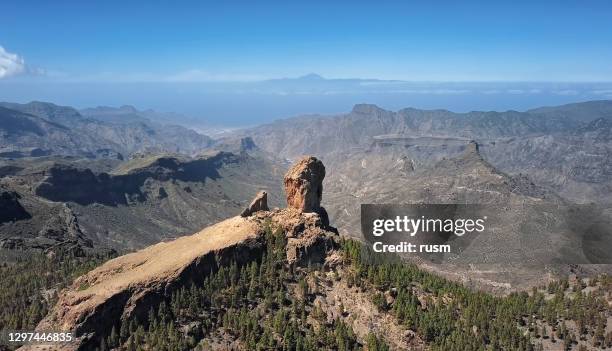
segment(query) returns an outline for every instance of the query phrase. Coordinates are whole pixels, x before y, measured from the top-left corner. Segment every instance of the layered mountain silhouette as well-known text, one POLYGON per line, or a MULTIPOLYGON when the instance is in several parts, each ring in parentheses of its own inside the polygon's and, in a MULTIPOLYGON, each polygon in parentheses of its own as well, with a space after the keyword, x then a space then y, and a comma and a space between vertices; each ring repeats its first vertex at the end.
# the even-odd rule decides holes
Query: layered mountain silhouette
POLYGON ((83 156, 91 158, 100 157, 108 157, 123 158, 137 152, 173 152, 193 154, 211 145, 211 139, 192 130, 175 125, 165 125, 151 121, 143 117, 118 120, 104 117, 113 115, 104 111, 90 117, 84 116, 74 108, 41 102, 33 102, 26 104, 0 103, 0 132, 3 136, 0 140, 0 155, 7 157, 15 157, 49 155, 62 155, 83 156))

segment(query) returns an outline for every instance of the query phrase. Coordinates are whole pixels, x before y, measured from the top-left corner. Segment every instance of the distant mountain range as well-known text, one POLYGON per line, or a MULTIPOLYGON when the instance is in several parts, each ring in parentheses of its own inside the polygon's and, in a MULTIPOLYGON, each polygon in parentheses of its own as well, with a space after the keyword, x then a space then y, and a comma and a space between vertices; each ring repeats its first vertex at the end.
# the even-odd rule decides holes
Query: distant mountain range
POLYGON ((504 111, 510 109, 522 111, 542 106, 555 106, 574 102, 607 99, 612 99, 612 82, 521 82, 495 81, 473 82, 413 81, 360 77, 328 77, 313 73, 298 77, 253 80, 253 77, 236 77, 232 80, 213 79, 202 72, 192 72, 183 76, 169 77, 167 81, 126 82, 107 82, 101 83, 82 81, 64 83, 43 79, 28 85, 0 84, 0 96, 6 101, 25 101, 34 99, 81 107, 133 105, 139 107, 154 108, 156 116, 149 116, 150 119, 167 121, 167 117, 172 116, 172 123, 192 128, 207 135, 211 135, 222 129, 254 126, 281 118, 312 113, 335 114, 350 110, 355 103, 366 102, 394 111, 410 106, 421 109, 433 109, 444 108, 455 112, 484 111, 504 111), (158 111, 174 111, 180 114, 166 114, 158 111))
POLYGON ((422 110, 411 108, 402 109, 396 112, 385 110, 375 105, 365 104, 356 105, 350 113, 335 115, 310 115, 284 119, 242 131, 238 134, 252 135, 256 143, 265 149, 279 153, 286 157, 292 157, 304 153, 327 154, 353 147, 367 145, 376 137, 396 135, 415 137, 427 136, 432 137, 453 137, 473 139, 488 139, 508 137, 529 137, 537 135, 562 133, 571 134, 578 129, 599 118, 612 119, 612 100, 603 100, 561 106, 536 109, 525 112, 512 111, 500 112, 490 112, 477 111, 466 113, 456 113, 445 110, 422 110))
POLYGON ((0 134, 0 156, 17 157, 43 155, 69 155, 91 157, 109 157, 122 158, 138 152, 173 152, 192 154, 208 147, 213 143, 211 138, 181 126, 162 124, 161 120, 153 121, 147 117, 161 115, 151 112, 142 113, 132 108, 124 107, 119 109, 101 108, 87 110, 82 114, 74 108, 41 102, 33 102, 26 104, 0 103, 0 134))
MULTIPOLYGON (((416 168, 428 156, 430 160, 437 160, 449 155, 450 145, 475 140, 480 146, 480 151, 484 158, 499 170, 512 174, 526 174, 539 185, 546 186, 575 201, 599 201, 610 203, 609 193, 612 188, 612 149, 610 124, 612 120, 612 100, 603 100, 523 111, 454 113, 444 110, 421 110, 409 108, 393 112, 368 104, 356 105, 350 113, 330 116, 315 115, 290 118, 237 132, 227 139, 250 136, 261 149, 283 158, 294 159, 303 154, 315 154, 329 162, 347 162, 346 154, 370 155, 374 149, 394 145, 401 145, 403 157, 413 160, 416 168), (433 145, 430 140, 438 140, 433 145)), ((346 173, 342 177, 350 177, 352 173, 346 173)))
POLYGON ((86 117, 107 122, 127 124, 135 122, 148 123, 167 125, 179 125, 183 126, 202 125, 202 121, 195 118, 176 113, 168 112, 159 112, 151 109, 143 110, 137 110, 134 106, 124 105, 117 108, 116 107, 100 106, 92 108, 87 108, 79 110, 80 114, 86 117))

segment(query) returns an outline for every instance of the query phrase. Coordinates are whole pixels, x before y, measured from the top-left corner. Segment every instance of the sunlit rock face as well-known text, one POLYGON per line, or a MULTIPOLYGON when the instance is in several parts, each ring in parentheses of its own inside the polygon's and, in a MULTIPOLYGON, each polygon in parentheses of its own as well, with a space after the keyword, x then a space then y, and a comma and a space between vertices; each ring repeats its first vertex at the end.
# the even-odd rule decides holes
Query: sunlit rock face
POLYGON ((325 168, 322 162, 316 158, 311 156, 305 156, 292 166, 286 174, 284 178, 284 183, 287 199, 288 207, 294 208, 302 212, 318 212, 320 209, 320 204, 322 196, 322 183, 325 176, 325 168))

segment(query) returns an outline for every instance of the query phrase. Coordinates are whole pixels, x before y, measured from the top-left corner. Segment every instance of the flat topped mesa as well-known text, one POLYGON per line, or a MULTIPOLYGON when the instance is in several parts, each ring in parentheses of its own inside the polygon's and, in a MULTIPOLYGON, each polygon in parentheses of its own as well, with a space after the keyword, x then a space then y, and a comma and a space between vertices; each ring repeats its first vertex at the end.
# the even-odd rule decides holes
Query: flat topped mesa
POLYGON ((318 212, 322 209, 320 205, 322 197, 322 182, 325 176, 325 168, 322 162, 313 156, 305 156, 291 167, 284 177, 284 184, 287 200, 288 207, 294 208, 302 212, 318 212))

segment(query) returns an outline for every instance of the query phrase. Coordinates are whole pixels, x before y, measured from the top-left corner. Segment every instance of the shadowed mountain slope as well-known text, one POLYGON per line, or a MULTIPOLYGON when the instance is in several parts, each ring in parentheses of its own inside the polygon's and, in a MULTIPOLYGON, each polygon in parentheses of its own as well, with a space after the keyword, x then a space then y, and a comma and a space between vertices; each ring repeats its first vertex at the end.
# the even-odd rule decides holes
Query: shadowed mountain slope
POLYGON ((65 230, 62 225, 53 222, 59 211, 68 211, 77 218, 79 231, 97 246, 110 247, 120 250, 137 248, 166 239, 187 234, 221 219, 240 213, 254 194, 261 189, 268 191, 272 205, 281 205, 279 197, 281 184, 277 177, 284 172, 284 166, 258 157, 220 152, 192 158, 178 155, 149 156, 125 161, 111 170, 103 171, 89 169, 86 162, 50 162, 39 164, 34 158, 30 164, 23 160, 19 161, 20 170, 9 176, 0 179, 0 184, 20 197, 18 201, 26 212, 31 214, 32 218, 20 218, 0 224, 0 241, 5 248, 49 247, 48 233, 43 231, 44 227, 56 228, 53 243, 60 242, 65 230))

